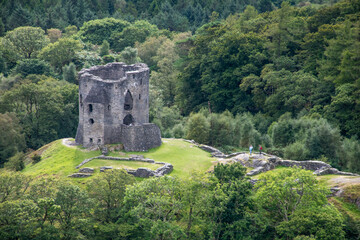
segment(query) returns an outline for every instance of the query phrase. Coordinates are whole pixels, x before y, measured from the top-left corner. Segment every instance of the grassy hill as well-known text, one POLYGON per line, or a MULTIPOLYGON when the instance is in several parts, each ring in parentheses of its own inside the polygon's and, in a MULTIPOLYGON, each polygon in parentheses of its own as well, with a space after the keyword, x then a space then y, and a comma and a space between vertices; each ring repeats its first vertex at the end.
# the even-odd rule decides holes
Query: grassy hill
MULTIPOLYGON (((165 162, 170 163, 174 166, 174 170, 170 174, 171 176, 186 177, 190 175, 193 171, 205 172, 212 168, 217 163, 216 159, 212 158, 209 153, 204 151, 192 144, 179 139, 163 139, 163 144, 159 147, 146 152, 129 152, 113 151, 108 155, 118 157, 128 157, 133 154, 140 155, 154 160, 158 162, 165 162)), ((62 140, 58 140, 42 147, 35 152, 41 156, 41 161, 35 164, 30 161, 26 166, 22 173, 35 177, 50 175, 65 178, 69 175, 78 171, 75 167, 81 163, 85 159, 101 155, 99 150, 90 151, 78 146, 65 146, 62 140)), ((319 183, 329 187, 340 186, 344 191, 344 196, 340 198, 335 196, 329 200, 342 211, 352 221, 360 221, 360 211, 355 203, 360 197, 360 177, 343 176, 335 175, 318 176, 319 183)), ((95 169, 94 176, 100 174, 99 168, 102 166, 112 166, 115 168, 122 168, 135 169, 141 167, 146 167, 152 169, 156 169, 158 165, 140 162, 116 161, 98 159, 94 159, 82 167, 91 167, 95 169)), ((72 178, 71 181, 84 183, 93 177, 87 178, 72 178)), ((281 171, 282 166, 271 171, 281 171)), ((256 179, 259 175, 251 177, 256 179)))
MULTIPOLYGON (((206 172, 213 164, 214 158, 211 158, 210 154, 185 141, 178 139, 163 139, 163 143, 160 147, 152 149, 147 152, 124 152, 114 151, 110 152, 109 156, 123 157, 129 156, 134 154, 141 155, 159 162, 165 162, 170 163, 175 167, 170 175, 182 177, 189 176, 194 171, 206 172)), ((36 152, 42 156, 41 161, 35 164, 29 163, 23 171, 23 173, 33 176, 52 175, 61 177, 65 177, 78 171, 75 167, 85 159, 101 155, 100 150, 89 151, 78 146, 66 146, 62 144, 62 140, 57 140, 43 147, 36 152)), ((102 166, 112 166, 115 168, 124 168, 135 169, 139 167, 146 167, 152 169, 156 169, 158 165, 140 162, 114 161, 97 159, 91 161, 82 167, 91 167, 95 169, 94 176, 100 173, 99 168, 102 166)), ((77 179, 74 181, 86 181, 86 179, 77 179)))

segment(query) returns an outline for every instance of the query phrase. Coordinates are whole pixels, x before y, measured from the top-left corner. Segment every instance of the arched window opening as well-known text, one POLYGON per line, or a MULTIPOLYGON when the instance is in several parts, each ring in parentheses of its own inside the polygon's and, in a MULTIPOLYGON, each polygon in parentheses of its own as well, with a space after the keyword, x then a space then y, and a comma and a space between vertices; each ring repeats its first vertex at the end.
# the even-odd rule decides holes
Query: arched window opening
POLYGON ((91 138, 89 139, 90 143, 93 143, 93 138, 91 138))
POLYGON ((111 109, 111 106, 109 104, 108 106, 108 111, 112 110, 111 109))
POLYGON ((134 123, 134 120, 131 114, 128 114, 128 116, 127 114, 123 120, 123 124, 128 125, 130 125, 134 123))
POLYGON ((101 139, 98 139, 97 143, 100 144, 101 143, 101 139))
POLYGON ((91 118, 90 120, 89 118, 89 123, 92 124, 94 124, 94 120, 91 118))
POLYGON ((129 90, 128 90, 126 94, 125 99, 124 110, 132 110, 133 106, 133 99, 131 94, 129 90))
POLYGON ((93 105, 91 104, 88 105, 89 112, 93 112, 93 105))

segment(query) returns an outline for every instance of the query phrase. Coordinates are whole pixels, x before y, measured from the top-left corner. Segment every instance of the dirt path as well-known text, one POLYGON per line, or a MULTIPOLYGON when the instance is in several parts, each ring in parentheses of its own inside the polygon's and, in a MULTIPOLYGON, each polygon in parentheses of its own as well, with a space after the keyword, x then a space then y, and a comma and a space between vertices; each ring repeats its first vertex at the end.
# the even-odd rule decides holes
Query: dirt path
POLYGON ((64 138, 63 140, 62 138, 62 143, 63 145, 68 147, 75 148, 77 145, 73 139, 71 138, 64 138))

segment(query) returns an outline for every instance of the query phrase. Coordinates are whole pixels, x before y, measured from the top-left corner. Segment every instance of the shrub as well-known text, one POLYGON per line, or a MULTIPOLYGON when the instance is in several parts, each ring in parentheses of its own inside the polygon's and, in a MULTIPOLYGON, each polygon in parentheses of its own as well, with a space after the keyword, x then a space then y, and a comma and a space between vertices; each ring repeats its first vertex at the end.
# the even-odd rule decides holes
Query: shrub
POLYGON ((10 170, 19 171, 23 170, 25 166, 24 163, 25 154, 21 152, 19 152, 12 157, 4 164, 5 168, 9 169, 10 170))
POLYGON ((41 156, 37 154, 34 154, 32 157, 33 163, 35 164, 41 161, 41 156))
POLYGON ((297 160, 305 160, 307 157, 309 151, 306 148, 304 143, 300 142, 296 142, 292 144, 291 144, 284 148, 284 156, 286 159, 297 160))

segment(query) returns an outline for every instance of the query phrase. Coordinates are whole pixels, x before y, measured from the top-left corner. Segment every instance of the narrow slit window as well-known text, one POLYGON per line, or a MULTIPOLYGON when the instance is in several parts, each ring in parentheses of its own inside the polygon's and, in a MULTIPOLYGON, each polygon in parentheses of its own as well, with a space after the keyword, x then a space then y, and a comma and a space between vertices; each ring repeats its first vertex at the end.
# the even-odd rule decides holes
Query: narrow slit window
POLYGON ((89 123, 92 124, 94 124, 94 120, 91 118, 90 120, 89 118, 89 123))
POLYGON ((141 100, 141 94, 139 94, 139 100, 141 100))
POLYGON ((93 112, 93 105, 91 104, 88 105, 89 111, 89 112, 93 112))

